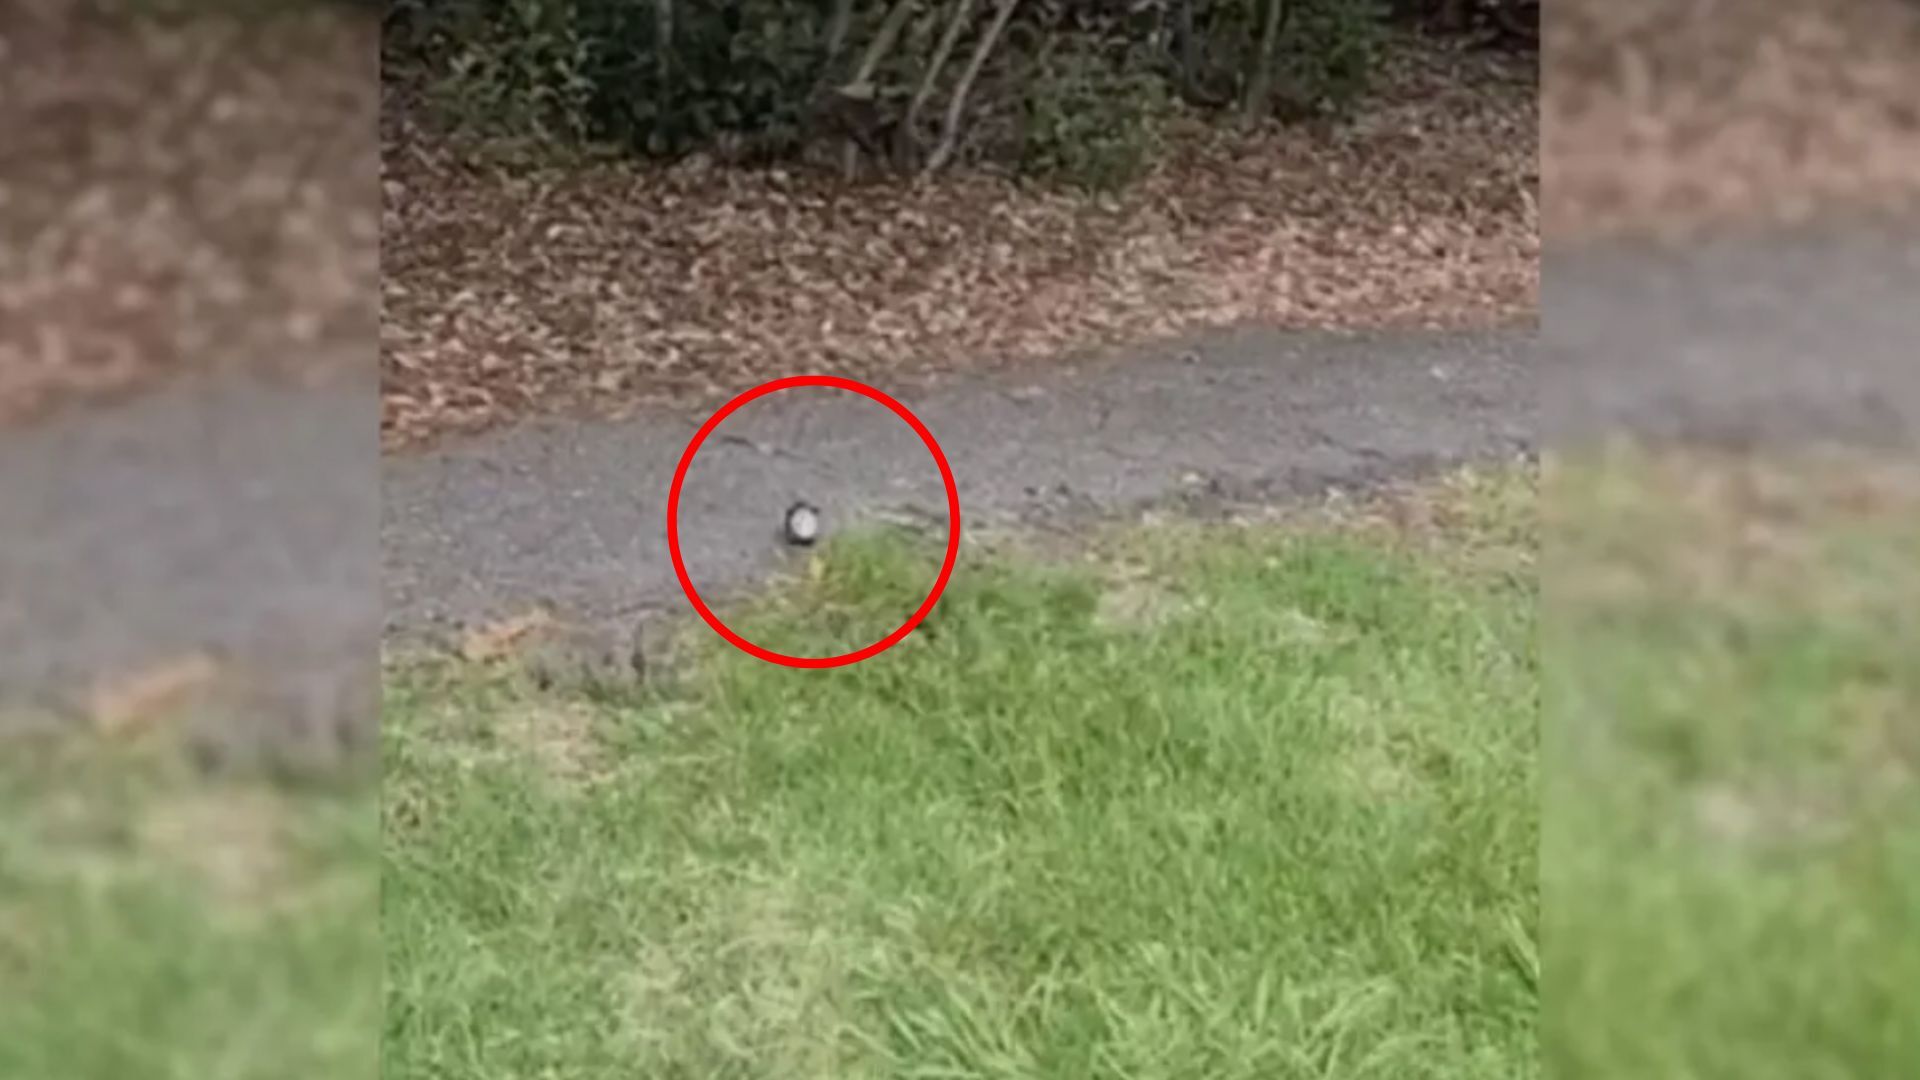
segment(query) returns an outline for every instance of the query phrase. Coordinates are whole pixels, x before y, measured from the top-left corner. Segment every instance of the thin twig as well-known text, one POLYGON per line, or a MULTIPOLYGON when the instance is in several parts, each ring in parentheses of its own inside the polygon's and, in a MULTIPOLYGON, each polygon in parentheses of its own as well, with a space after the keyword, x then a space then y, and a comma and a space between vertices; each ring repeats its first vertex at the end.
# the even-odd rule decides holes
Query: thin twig
MULTIPOLYGON (((898 38, 907 21, 918 4, 918 0, 897 0, 888 12, 880 28, 864 53, 852 78, 837 91, 841 98, 875 101, 878 95, 872 84, 872 78, 898 38)), ((850 134, 842 143, 842 171, 844 179, 851 181, 857 171, 859 147, 859 141, 850 134)))
POLYGON ((990 53, 1002 34, 1020 0, 1002 0, 993 22, 975 47, 968 64, 949 101, 941 140, 930 157, 923 171, 923 175, 930 174, 944 167, 953 154, 958 138, 967 98, 990 53))
POLYGON ((891 50, 912 12, 918 5, 918 0, 898 0, 888 12, 880 29, 864 54, 854 75, 843 90, 868 87, 880 64, 891 50))
POLYGON ((927 101, 932 97, 937 81, 972 13, 974 0, 956 0, 954 12, 941 38, 910 104, 901 127, 903 141, 909 145, 917 138, 919 117, 927 101))

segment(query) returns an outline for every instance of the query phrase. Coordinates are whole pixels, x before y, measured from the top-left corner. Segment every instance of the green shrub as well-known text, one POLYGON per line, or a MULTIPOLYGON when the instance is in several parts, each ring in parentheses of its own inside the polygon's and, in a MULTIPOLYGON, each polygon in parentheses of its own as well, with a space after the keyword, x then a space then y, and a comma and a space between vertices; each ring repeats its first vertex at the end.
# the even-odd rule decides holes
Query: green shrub
POLYGON ((1151 70, 1137 52, 1118 63, 1086 49, 1061 53, 1038 67, 1026 86, 1020 166, 1023 172, 1098 191, 1115 190, 1133 181, 1149 167, 1160 148, 1162 127, 1171 105, 1164 77, 1151 70))
MULTIPOLYGON (((783 158, 840 131, 814 110, 824 89, 844 81, 890 7, 881 0, 857 2, 842 48, 834 54, 828 44, 835 0, 672 0, 671 38, 664 36, 656 0, 389 0, 384 39, 389 76, 420 90, 439 118, 471 133, 550 146, 599 145, 663 158, 718 144, 783 158)), ((1053 5, 1022 5, 969 101, 969 109, 992 136, 967 141, 998 160, 1094 189, 1118 186, 1144 170, 1158 146, 1157 132, 1180 66, 1173 53, 1175 9, 1092 0, 1064 0, 1053 5)), ((1385 0, 1289 0, 1272 63, 1272 104, 1285 116, 1337 110, 1363 91, 1384 32, 1385 0)), ((1179 83, 1202 108, 1239 102, 1254 66, 1260 5, 1254 0, 1195 0, 1193 67, 1179 83)), ((951 8, 923 2, 874 78, 882 131, 917 85, 951 8)), ((919 127, 935 116, 994 6, 982 1, 919 127)))
POLYGON ((805 104, 824 67, 826 5, 808 0, 679 0, 674 6, 671 47, 663 50, 654 5, 643 0, 398 0, 389 17, 388 63, 402 75, 424 83, 437 113, 455 124, 491 136, 531 137, 541 141, 609 143, 647 154, 672 156, 728 133, 796 138, 805 104))
POLYGON ((1297 112, 1341 111, 1366 90, 1384 39, 1389 11, 1383 0, 1288 0, 1289 9, 1276 58, 1282 109, 1297 112))
MULTIPOLYGON (((1288 118, 1343 110, 1363 93, 1386 34, 1391 10, 1383 0, 1284 0, 1282 20, 1273 58, 1270 108, 1288 118)), ((1262 0, 1206 4, 1197 11, 1195 61, 1190 88, 1204 103, 1219 106, 1241 101, 1257 61, 1262 0)))
POLYGON ((485 134, 530 137, 542 142, 576 143, 595 136, 591 110, 595 89, 593 48, 583 32, 577 5, 566 0, 504 0, 496 17, 479 23, 451 49, 443 73, 432 82, 433 102, 449 115, 485 134))

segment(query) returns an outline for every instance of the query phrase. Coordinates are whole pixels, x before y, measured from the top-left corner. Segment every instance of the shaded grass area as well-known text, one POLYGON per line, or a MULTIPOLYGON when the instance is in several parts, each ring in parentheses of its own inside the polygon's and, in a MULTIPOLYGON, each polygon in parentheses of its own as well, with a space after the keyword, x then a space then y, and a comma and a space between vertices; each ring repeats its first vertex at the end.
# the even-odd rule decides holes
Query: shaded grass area
MULTIPOLYGON (((794 672, 716 651, 680 685, 633 699, 542 698, 516 680, 425 668, 396 675, 386 713, 387 1070, 404 1077, 1491 1077, 1536 1075, 1535 708, 1530 481, 1509 477, 1463 481, 1397 518, 1158 528, 1107 539, 1073 563, 1004 554, 966 561, 927 633, 850 670, 794 672)), ((872 537, 831 546, 821 572, 742 616, 750 638, 794 645, 898 608, 924 589, 924 558, 896 540, 872 537)))
POLYGON ((1550 480, 1543 879, 1546 1044, 1553 1075, 1777 1078, 1906 1076, 1920 1066, 1920 1027, 1913 1024, 1913 992, 1920 975, 1920 665, 1920 484, 1914 474, 1863 461, 1674 460, 1624 454, 1570 468, 1550 480))
POLYGON ((119 748, 10 744, 0 758, 0 1075, 15 1080, 270 1080, 370 1076, 379 1068, 378 811, 371 790, 297 792, 260 785, 196 781, 169 756, 119 748))

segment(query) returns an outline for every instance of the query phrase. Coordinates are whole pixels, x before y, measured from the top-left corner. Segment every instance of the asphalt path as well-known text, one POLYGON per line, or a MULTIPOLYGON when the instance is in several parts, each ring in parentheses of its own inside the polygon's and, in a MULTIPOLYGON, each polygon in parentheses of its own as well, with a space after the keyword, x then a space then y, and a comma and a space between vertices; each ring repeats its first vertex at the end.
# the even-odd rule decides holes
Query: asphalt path
MULTIPOLYGON (((913 410, 942 445, 957 479, 965 530, 1054 525, 1172 503, 1203 513, 1236 504, 1284 501, 1618 434, 1759 448, 1832 440, 1910 455, 1920 437, 1920 228, 1864 222, 1665 248, 1627 245, 1548 254, 1541 324, 1468 333, 1337 336, 1247 328, 1045 368, 1008 369, 885 389, 913 410)), ((264 730, 358 729, 368 723, 380 645, 427 641, 538 605, 609 629, 686 607, 666 553, 665 504, 672 471, 704 414, 662 408, 615 423, 545 420, 384 462, 376 452, 377 397, 370 386, 298 390, 231 381, 173 387, 112 408, 76 411, 0 437, 0 701, 67 701, 74 686, 199 649, 233 660, 262 688, 246 718, 264 730)), ((712 598, 749 588, 790 556, 777 537, 781 514, 796 497, 819 504, 831 531, 882 518, 942 524, 945 500, 932 459, 913 432, 884 407, 835 389, 796 389, 760 399, 727 420, 695 458, 683 493, 681 539, 695 583, 712 598)))

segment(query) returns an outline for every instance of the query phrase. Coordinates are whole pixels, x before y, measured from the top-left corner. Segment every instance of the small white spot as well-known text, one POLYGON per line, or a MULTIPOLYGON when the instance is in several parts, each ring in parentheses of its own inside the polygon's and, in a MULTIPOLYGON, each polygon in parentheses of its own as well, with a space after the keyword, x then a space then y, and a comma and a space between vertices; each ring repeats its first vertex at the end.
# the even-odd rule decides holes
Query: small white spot
POLYGON ((787 511, 785 521, 785 536, 788 543, 802 546, 811 545, 818 537, 820 528, 819 513, 817 509, 803 500, 792 505, 787 511))

